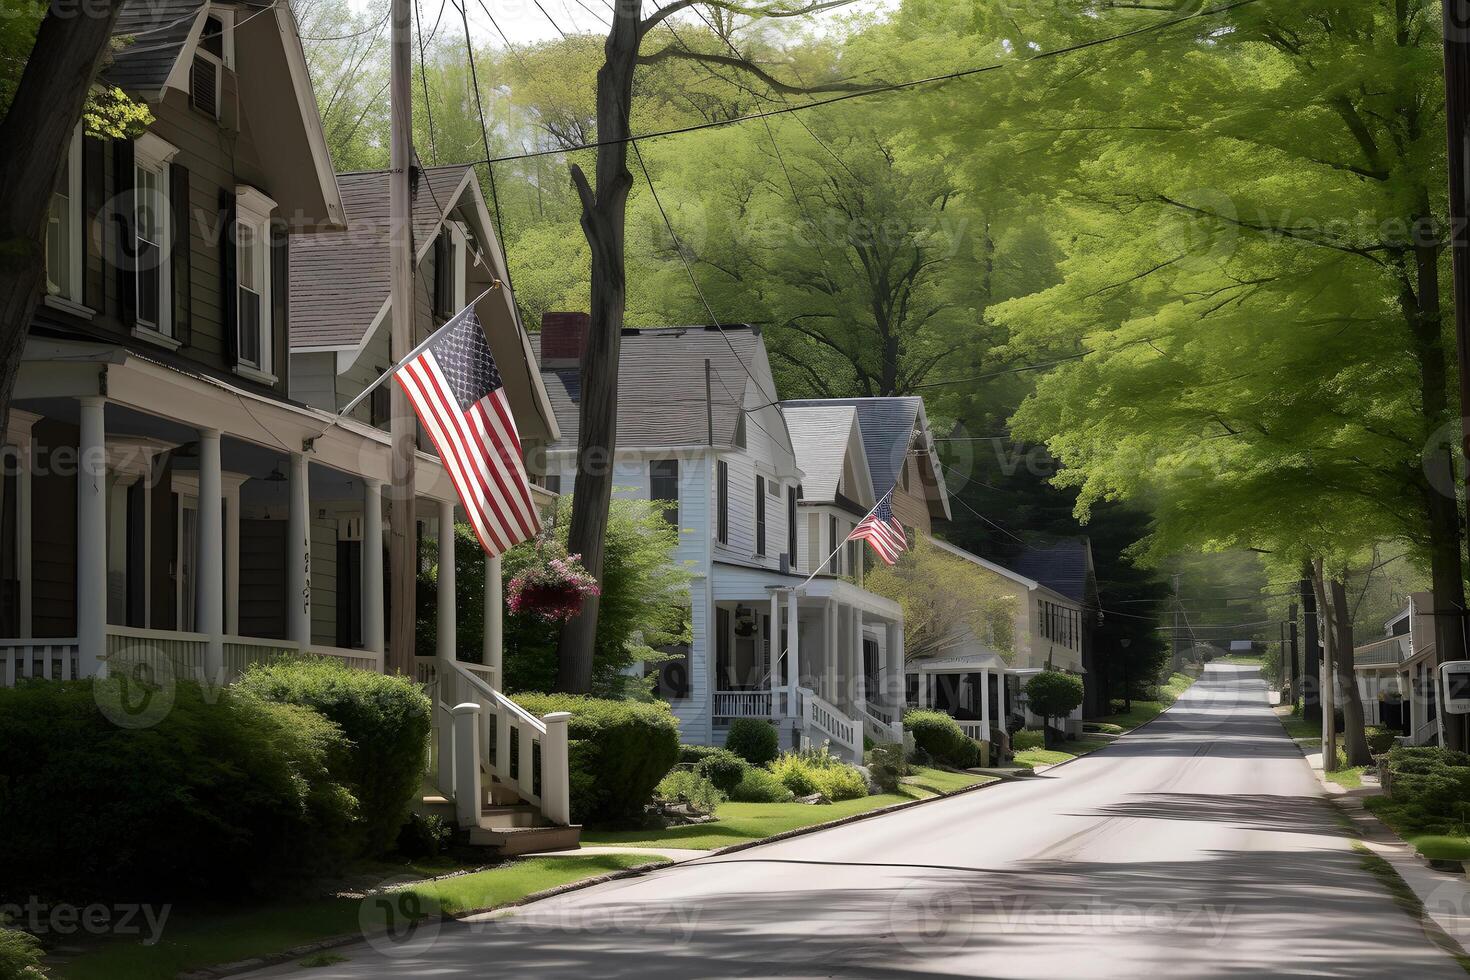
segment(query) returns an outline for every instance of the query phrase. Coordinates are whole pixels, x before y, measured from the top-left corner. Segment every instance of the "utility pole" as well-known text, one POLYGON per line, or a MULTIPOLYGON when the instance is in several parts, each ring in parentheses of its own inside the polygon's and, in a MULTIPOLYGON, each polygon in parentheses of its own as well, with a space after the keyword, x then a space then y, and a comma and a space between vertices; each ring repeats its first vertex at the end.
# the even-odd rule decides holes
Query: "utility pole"
MULTIPOLYGON (((391 358, 396 362, 414 347, 412 235, 410 187, 410 169, 413 164, 411 116, 410 0, 391 0, 390 81, 391 130, 390 145, 391 358)), ((392 672, 412 677, 415 651, 417 543, 415 477, 416 430, 413 411, 400 384, 391 385, 390 590, 391 630, 389 640, 392 672)))
POLYGON ((1289 604, 1288 629, 1288 661, 1287 677, 1292 695, 1293 708, 1300 696, 1302 672, 1298 669, 1298 640, 1297 603, 1293 602, 1289 604))
MULTIPOLYGON (((1443 56, 1446 92, 1445 105, 1447 127, 1448 213, 1452 263, 1452 290, 1459 371, 1459 389, 1462 419, 1470 419, 1470 228, 1466 225, 1470 214, 1466 168, 1470 163, 1470 146, 1466 145, 1470 127, 1470 0, 1442 0, 1443 56)), ((1451 613, 1459 617, 1454 627, 1464 629, 1466 610, 1442 610, 1440 597, 1436 596, 1436 616, 1451 613)), ((1462 432, 1461 453, 1470 460, 1470 433, 1462 432)), ((1457 725, 1450 746, 1463 749, 1465 744, 1457 725)), ((1437 647, 1437 662, 1452 658, 1441 642, 1437 647)), ((1470 495, 1467 495, 1467 511, 1470 511, 1470 495)), ((1436 633, 1444 633, 1437 623, 1436 633)))
POLYGON ((1310 579, 1311 567, 1308 562, 1303 569, 1304 574, 1299 584, 1304 623, 1305 647, 1302 681, 1302 717, 1305 722, 1318 723, 1321 719, 1321 696, 1320 649, 1316 596, 1310 579))

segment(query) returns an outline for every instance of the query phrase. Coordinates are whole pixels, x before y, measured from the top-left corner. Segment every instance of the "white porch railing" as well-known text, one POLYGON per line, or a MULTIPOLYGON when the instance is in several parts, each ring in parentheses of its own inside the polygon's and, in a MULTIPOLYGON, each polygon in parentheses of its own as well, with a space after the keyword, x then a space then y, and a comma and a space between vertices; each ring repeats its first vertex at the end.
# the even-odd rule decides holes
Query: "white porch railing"
MULTIPOLYGON (((414 676, 418 682, 427 686, 433 684, 436 677, 437 657, 415 657, 414 664, 414 676)), ((458 661, 458 666, 479 678, 492 688, 498 689, 494 668, 480 664, 458 661)))
POLYGON ((856 724, 834 705, 822 698, 809 688, 800 688, 801 706, 804 732, 810 737, 815 733, 824 737, 851 759, 861 760, 863 755, 861 735, 856 724))
POLYGON ((0 638, 0 683, 7 687, 14 686, 18 680, 27 678, 76 679, 78 671, 78 641, 74 638, 0 638))
POLYGON ((740 718, 771 718, 773 709, 773 696, 770 690, 756 691, 716 691, 714 697, 714 717, 731 719, 740 718))
POLYGON ((860 707, 860 715, 865 735, 877 743, 903 743, 903 727, 893 721, 891 713, 879 706, 864 702, 860 707))
POLYGON ((203 668, 208 635, 197 633, 110 625, 106 627, 105 658, 108 664, 148 664, 157 673, 164 663, 168 664, 172 676, 188 678, 198 677, 203 668))
POLYGON ((965 735, 978 742, 989 742, 991 738, 990 732, 986 730, 984 723, 980 721, 956 719, 956 723, 965 735))
POLYGON ((570 825, 569 751, 566 713, 557 713, 540 720, 493 687, 467 665, 455 662, 453 672, 433 678, 431 692, 435 709, 435 757, 440 791, 455 801, 460 826, 478 826, 481 798, 478 774, 486 771, 527 803, 537 807, 552 824, 570 825), (460 724, 467 705, 479 724, 460 724))

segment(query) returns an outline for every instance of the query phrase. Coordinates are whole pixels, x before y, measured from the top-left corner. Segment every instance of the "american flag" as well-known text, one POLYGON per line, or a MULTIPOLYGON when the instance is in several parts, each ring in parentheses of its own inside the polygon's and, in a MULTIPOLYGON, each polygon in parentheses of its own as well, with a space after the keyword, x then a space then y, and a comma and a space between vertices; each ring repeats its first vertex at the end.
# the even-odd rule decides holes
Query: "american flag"
POLYGON ((881 499, 873 510, 855 527, 846 540, 866 540, 880 559, 887 565, 893 565, 901 553, 907 549, 907 538, 902 524, 894 517, 890 503, 891 491, 881 499))
POLYGON ((458 493, 464 511, 486 553, 495 557, 519 542, 535 537, 541 526, 522 459, 521 446, 500 375, 480 322, 471 305, 447 322, 411 357, 405 361, 395 375, 434 443, 458 493))

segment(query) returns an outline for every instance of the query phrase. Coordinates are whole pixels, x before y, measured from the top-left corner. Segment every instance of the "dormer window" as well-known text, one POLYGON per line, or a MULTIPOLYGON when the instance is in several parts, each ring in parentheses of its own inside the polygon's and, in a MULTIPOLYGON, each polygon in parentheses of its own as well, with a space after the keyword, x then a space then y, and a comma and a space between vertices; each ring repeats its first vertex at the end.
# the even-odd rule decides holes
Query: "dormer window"
POLYGON ((229 11, 212 9, 206 18, 196 47, 190 71, 190 101, 195 108, 215 118, 219 118, 224 70, 234 68, 233 14, 229 11))

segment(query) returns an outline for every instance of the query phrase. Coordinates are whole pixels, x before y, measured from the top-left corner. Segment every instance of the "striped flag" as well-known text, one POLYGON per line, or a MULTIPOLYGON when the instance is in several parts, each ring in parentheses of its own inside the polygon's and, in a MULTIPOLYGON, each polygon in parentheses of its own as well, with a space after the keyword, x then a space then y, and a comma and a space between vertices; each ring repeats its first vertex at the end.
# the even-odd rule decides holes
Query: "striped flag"
POLYGON ((445 324, 402 364, 395 375, 434 443, 458 493, 464 511, 485 552, 493 557, 538 534, 540 521, 522 459, 520 442, 499 371, 472 304, 445 324))
POLYGON ((891 490, 878 503, 874 509, 855 527, 846 540, 866 540, 880 559, 887 565, 893 565, 901 553, 907 549, 907 538, 902 524, 894 517, 890 503, 891 490))

